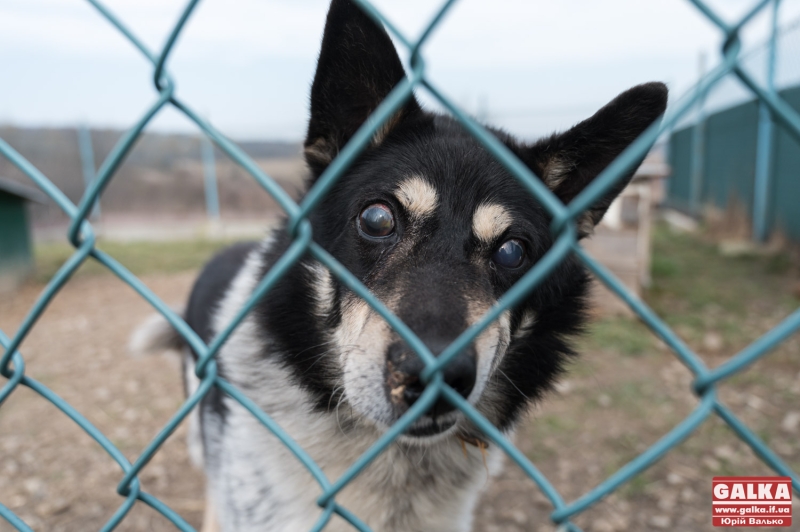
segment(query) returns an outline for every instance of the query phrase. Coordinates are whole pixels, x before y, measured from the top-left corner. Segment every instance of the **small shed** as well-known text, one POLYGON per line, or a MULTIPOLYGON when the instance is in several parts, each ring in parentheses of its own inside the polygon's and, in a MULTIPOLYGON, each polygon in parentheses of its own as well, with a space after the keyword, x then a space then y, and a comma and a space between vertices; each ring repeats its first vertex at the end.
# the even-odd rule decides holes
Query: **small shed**
MULTIPOLYGON (((651 222, 653 207, 664 200, 664 180, 670 174, 670 169, 656 153, 649 156, 639 168, 629 184, 613 202, 592 237, 583 241, 582 244, 588 253, 607 268, 633 293, 639 295, 650 283, 651 251, 651 222)), ((631 311, 624 302, 610 292, 602 283, 598 282, 595 286, 595 294, 596 308, 602 313, 614 315, 631 315, 631 311)))
POLYGON ((43 203, 46 199, 43 193, 36 189, 5 178, 0 177, 0 290, 6 290, 15 287, 33 271, 34 261, 33 257, 31 229, 27 203, 32 202, 43 203))

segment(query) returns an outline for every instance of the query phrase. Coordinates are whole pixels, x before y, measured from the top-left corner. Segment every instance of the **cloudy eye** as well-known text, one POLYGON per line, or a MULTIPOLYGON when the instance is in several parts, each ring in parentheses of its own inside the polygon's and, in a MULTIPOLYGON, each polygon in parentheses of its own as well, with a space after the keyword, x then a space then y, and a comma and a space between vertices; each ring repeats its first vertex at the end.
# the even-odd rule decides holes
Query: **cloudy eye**
POLYGON ((504 268, 515 269, 521 266, 524 258, 524 249, 520 241, 515 239, 510 239, 503 243, 492 255, 492 261, 496 264, 504 268))
POLYGON ((363 235, 374 238, 381 238, 389 236, 394 232, 394 217, 389 207, 383 204, 378 203, 367 206, 360 214, 358 224, 360 230, 363 235))

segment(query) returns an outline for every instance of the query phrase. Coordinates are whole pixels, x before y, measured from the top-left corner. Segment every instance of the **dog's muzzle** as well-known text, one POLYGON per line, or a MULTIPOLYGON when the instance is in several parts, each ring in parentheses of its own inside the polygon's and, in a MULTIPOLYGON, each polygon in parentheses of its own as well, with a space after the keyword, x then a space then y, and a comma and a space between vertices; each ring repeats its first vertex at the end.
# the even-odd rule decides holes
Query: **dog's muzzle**
MULTIPOLYGON (((387 369, 386 388, 389 400, 400 416, 416 402, 425 390, 425 385, 419 377, 425 366, 419 356, 402 341, 396 341, 389 346, 387 354, 387 369)), ((444 382, 465 398, 469 396, 475 386, 477 369, 476 354, 474 348, 470 346, 460 353, 446 365, 443 371, 444 382)), ((421 432, 429 434, 441 432, 454 424, 455 419, 446 421, 443 417, 454 410, 453 406, 441 396, 427 412, 428 419, 423 418, 423 425, 427 428, 421 432)), ((449 340, 424 341, 432 353, 437 356, 450 344, 449 340)), ((412 429, 412 434, 418 431, 412 429)))

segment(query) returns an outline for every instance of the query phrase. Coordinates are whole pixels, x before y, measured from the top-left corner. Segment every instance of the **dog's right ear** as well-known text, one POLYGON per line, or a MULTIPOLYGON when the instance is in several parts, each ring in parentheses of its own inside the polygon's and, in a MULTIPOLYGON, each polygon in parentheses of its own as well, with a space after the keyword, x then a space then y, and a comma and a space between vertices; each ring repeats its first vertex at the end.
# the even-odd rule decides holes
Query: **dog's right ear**
MULTIPOLYGON (((305 158, 315 176, 319 176, 357 130, 390 92, 406 76, 403 66, 387 33, 350 0, 333 0, 328 13, 318 64, 311 91, 311 113, 304 148, 305 158)), ((413 97, 375 133, 372 144, 377 145, 403 120, 421 112, 420 106, 413 97)))

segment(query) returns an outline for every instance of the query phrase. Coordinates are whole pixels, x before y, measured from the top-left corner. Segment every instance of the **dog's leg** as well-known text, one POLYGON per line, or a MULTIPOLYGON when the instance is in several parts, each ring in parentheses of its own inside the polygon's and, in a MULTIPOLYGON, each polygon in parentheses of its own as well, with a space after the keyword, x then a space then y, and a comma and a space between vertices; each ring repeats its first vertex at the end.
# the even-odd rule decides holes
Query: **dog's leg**
POLYGON ((210 496, 207 494, 202 526, 201 532, 220 532, 220 529, 214 505, 210 496))

